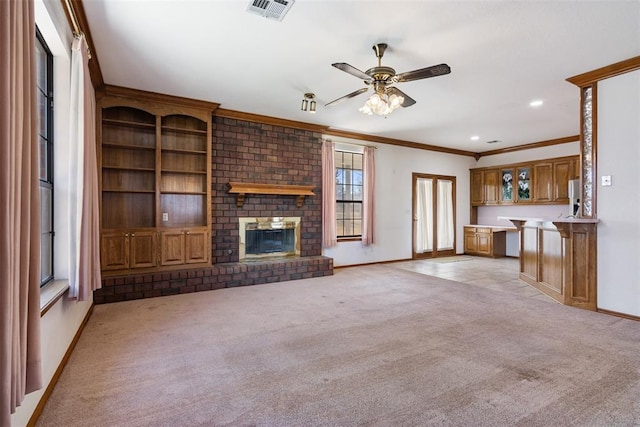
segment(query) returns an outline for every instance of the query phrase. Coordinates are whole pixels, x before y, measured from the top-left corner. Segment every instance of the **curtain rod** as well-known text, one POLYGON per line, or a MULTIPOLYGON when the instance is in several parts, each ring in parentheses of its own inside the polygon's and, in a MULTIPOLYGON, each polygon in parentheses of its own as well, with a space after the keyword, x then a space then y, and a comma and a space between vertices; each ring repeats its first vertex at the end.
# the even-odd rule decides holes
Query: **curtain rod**
MULTIPOLYGON (((79 38, 84 35, 79 23, 75 10, 70 0, 64 0, 63 3, 65 7, 71 22, 70 22, 73 28, 73 33, 74 37, 79 38)), ((87 45, 87 51, 88 57, 90 60, 92 56, 85 35, 85 41, 87 45)))
MULTIPOLYGON (((374 145, 364 144, 348 142, 339 141, 337 143, 349 145, 360 146, 365 147, 369 147, 374 149, 378 149, 378 147, 374 145)), ((323 141, 334 142, 329 138, 323 138, 323 141)))

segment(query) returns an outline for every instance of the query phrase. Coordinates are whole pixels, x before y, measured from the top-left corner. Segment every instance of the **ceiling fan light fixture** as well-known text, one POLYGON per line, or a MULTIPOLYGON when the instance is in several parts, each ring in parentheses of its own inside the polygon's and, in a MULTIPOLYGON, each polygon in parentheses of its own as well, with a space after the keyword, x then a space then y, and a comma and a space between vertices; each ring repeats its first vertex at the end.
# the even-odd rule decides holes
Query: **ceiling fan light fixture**
POLYGON ((301 104, 301 111, 309 112, 310 113, 315 114, 316 112, 316 107, 315 94, 311 93, 305 93, 301 104))
POLYGON ((370 115, 374 114, 379 115, 386 116, 393 112, 396 109, 402 106, 404 98, 395 94, 390 95, 390 96, 385 93, 381 94, 375 93, 365 102, 365 105, 358 110, 365 114, 370 115))

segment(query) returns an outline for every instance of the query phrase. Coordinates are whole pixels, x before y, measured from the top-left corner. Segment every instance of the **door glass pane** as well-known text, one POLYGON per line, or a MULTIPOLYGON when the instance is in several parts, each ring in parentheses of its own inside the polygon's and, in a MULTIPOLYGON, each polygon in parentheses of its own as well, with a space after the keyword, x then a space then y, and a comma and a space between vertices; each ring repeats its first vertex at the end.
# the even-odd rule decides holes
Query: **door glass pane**
POLYGON ((432 252, 433 248, 433 180, 426 178, 419 178, 416 180, 415 209, 416 214, 415 223, 415 234, 414 239, 415 245, 414 249, 416 253, 432 252))
POLYGON ((454 248, 454 223, 453 200, 453 182, 449 180, 444 180, 438 179, 437 184, 437 250, 448 250, 454 248))
POLYGON ((518 172, 518 200, 530 200, 531 196, 530 191, 530 168, 526 167, 516 169, 518 172))
POLYGON ((513 194, 513 169, 507 169, 501 171, 502 179, 501 183, 502 189, 502 201, 514 201, 513 194))

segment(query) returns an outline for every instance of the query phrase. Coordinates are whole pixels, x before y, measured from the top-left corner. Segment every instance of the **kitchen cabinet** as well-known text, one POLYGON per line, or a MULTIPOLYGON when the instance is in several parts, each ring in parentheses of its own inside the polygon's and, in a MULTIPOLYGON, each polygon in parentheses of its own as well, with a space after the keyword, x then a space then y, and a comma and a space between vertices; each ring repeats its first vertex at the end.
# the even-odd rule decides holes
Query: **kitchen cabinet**
POLYGON ((494 205, 499 203, 500 199, 499 195, 500 191, 499 176, 500 172, 499 169, 486 169, 488 170, 471 171, 471 203, 473 206, 484 205, 494 205))
POLYGON ((504 257, 506 254, 506 229, 501 227, 479 226, 469 225, 471 226, 464 226, 464 254, 494 257, 504 257))
MULTIPOLYGON (((541 160, 524 163, 485 168, 470 169, 471 207, 492 205, 525 204, 568 204, 568 180, 579 178, 579 156, 569 156, 567 157, 541 160)), ((472 221, 474 217, 472 213, 472 221)))
POLYGON ((534 164, 533 171, 534 182, 533 191, 533 198, 534 202, 550 202, 554 200, 553 190, 554 184, 553 180, 554 176, 553 177, 554 166, 552 162, 546 162, 542 163, 534 164))
POLYGON ((568 182, 579 178, 579 159, 567 159, 565 160, 557 161, 553 162, 553 201, 564 204, 569 203, 568 182))

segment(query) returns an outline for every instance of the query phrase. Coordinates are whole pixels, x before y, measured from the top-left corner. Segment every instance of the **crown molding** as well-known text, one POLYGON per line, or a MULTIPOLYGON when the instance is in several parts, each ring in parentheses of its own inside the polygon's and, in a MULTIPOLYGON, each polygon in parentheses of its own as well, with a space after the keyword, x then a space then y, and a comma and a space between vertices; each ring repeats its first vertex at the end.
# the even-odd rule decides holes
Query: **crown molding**
POLYGON ((341 137, 363 141, 380 143, 385 144, 430 151, 441 152, 451 154, 475 157, 477 153, 469 151, 444 147, 390 138, 354 132, 328 128, 324 133, 324 135, 341 137))
POLYGON ((146 100, 144 101, 158 102, 166 104, 171 104, 183 107, 196 108, 201 110, 212 111, 216 110, 219 104, 205 101, 175 96, 129 88, 110 85, 104 85, 103 89, 95 94, 100 98, 104 96, 114 96, 146 100))
POLYGON ((316 132, 325 132, 328 127, 323 125, 318 125, 304 122, 296 121, 269 116, 255 114, 219 108, 214 111, 214 117, 227 118, 265 124, 292 128, 316 132))
POLYGON ((481 157, 492 155, 501 154, 519 151, 556 145, 573 142, 580 142, 580 134, 571 136, 536 142, 521 145, 493 150, 486 151, 477 153, 478 155, 477 160, 481 157))
POLYGON ((569 82, 580 87, 587 86, 602 80, 622 74, 640 69, 640 56, 636 56, 620 62, 615 63, 584 73, 565 79, 569 82))

